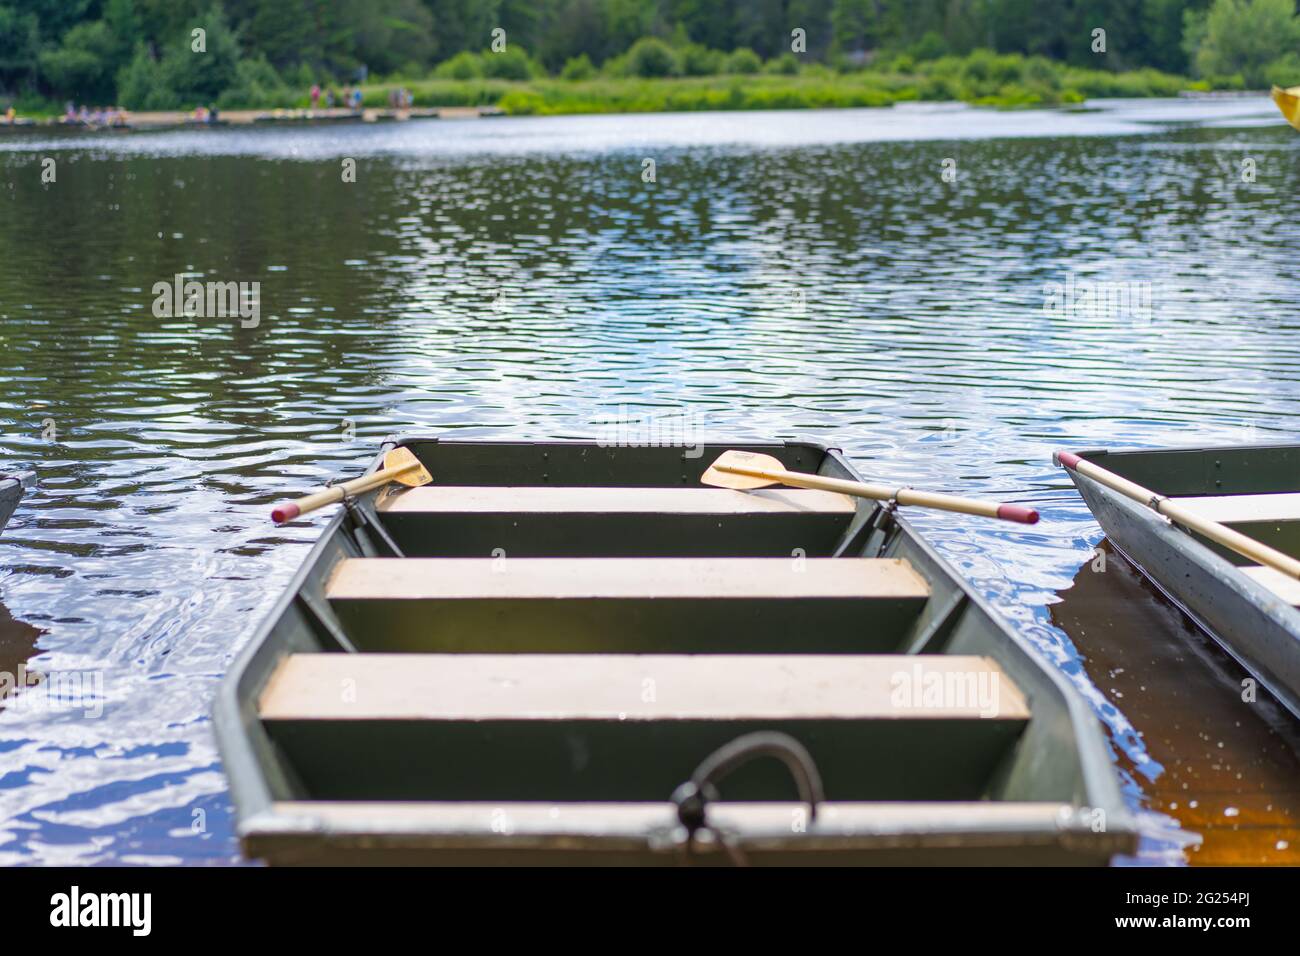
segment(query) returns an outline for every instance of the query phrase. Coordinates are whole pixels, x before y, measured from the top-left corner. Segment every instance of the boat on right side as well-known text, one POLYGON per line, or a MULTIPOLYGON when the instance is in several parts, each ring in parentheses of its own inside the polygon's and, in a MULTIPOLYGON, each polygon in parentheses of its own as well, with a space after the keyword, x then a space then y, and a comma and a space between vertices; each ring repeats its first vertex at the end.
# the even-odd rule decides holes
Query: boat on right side
POLYGON ((1067 471, 1110 542, 1229 652, 1295 715, 1300 718, 1300 445, 1270 444, 1209 447, 1057 452, 1055 458, 1067 471))
POLYGON ((1300 131, 1300 86, 1284 89, 1273 85, 1272 90, 1272 96, 1287 122, 1300 131))

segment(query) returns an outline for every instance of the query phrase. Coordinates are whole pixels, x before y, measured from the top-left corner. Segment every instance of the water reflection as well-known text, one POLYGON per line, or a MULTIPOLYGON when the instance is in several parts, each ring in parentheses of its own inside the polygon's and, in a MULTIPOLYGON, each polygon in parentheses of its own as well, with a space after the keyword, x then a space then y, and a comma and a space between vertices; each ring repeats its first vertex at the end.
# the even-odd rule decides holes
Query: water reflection
MULTIPOLYGON (((592 118, 122 137, 112 140, 0 140, 0 460, 35 463, 42 481, 0 540, 6 603, 44 632, 33 664, 44 671, 103 671, 104 715, 0 713, 0 862, 227 861, 236 858, 225 789, 206 716, 216 682, 316 536, 312 528, 273 529, 265 506, 289 492, 359 467, 383 434, 404 428, 532 438, 592 437, 615 410, 694 408, 710 433, 740 437, 812 437, 839 445, 869 474, 904 483, 1035 502, 1046 519, 1030 531, 932 514, 916 520, 1093 702, 1131 766, 1170 763, 1152 755, 1140 718, 1098 686, 1049 610, 1095 541, 1096 526, 1049 455, 1056 446, 1264 439, 1290 430, 1300 409, 1300 285, 1294 270, 1298 138, 1275 123, 1258 127, 1245 106, 1177 103, 1090 114, 892 113, 865 111, 797 116, 592 118), (151 287, 180 273, 261 284, 262 322, 153 317, 151 287), (1152 314, 1044 311, 1044 286, 1070 275, 1150 284, 1152 314), (1246 125, 1228 129, 1149 125, 1163 118, 1173 124, 1221 116, 1246 125), (48 146, 59 163, 57 182, 41 186, 37 159, 48 146), (640 180, 645 144, 656 145, 657 183, 640 180), (1256 182, 1242 182, 1236 163, 1246 153, 1259 159, 1256 182), (338 157, 359 156, 357 183, 342 182, 338 157), (1097 135, 1025 138, 1031 121, 1045 131, 1097 135), (957 181, 941 180, 942 159, 956 159, 957 181), (885 141, 923 128, 926 141, 885 141), (706 126, 709 146, 686 146, 706 126)), ((1156 828, 1151 838, 1176 852, 1183 839, 1156 828)))
POLYGON ((0 709, 4 706, 4 696, 16 689, 20 682, 17 675, 26 672, 29 660, 35 652, 37 640, 44 631, 23 621, 15 619, 7 607, 0 603, 0 675, 8 675, 12 682, 0 689, 0 709))
POLYGON ((1081 569, 1061 603, 1052 608, 1052 620, 1068 634, 1087 671, 1108 701, 1106 708, 1124 714, 1142 740, 1140 762, 1125 752, 1119 763, 1131 791, 1147 812, 1147 833, 1164 831, 1162 841, 1146 840, 1140 860, 1168 858, 1185 849, 1197 863, 1209 865, 1248 864, 1297 864, 1300 860, 1300 732, 1283 707, 1261 690, 1257 696, 1242 692, 1249 675, 1212 639, 1198 629, 1116 552, 1106 545, 1081 569), (1174 832, 1179 823, 1186 833, 1174 832))

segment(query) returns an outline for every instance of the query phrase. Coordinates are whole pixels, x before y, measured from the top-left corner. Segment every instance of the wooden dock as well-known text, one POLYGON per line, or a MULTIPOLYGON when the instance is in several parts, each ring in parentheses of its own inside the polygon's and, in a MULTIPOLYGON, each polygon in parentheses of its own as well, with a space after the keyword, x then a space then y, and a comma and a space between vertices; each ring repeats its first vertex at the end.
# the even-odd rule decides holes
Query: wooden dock
POLYGON ((21 118, 11 124, 0 118, 0 132, 58 129, 73 131, 95 132, 189 128, 214 128, 255 125, 318 125, 340 123, 404 122, 419 119, 457 120, 486 118, 506 115, 496 106, 445 106, 441 107, 413 107, 405 109, 373 108, 354 110, 343 108, 315 109, 237 110, 220 111, 215 121, 200 120, 190 111, 125 112, 125 121, 107 124, 69 122, 62 118, 35 120, 21 118))

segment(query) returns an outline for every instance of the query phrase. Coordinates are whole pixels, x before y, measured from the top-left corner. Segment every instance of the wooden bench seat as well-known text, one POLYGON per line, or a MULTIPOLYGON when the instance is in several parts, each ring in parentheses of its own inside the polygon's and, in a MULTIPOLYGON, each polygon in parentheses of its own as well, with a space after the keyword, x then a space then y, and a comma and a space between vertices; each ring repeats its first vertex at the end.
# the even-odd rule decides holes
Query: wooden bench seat
POLYGON ((1028 711, 1022 695, 992 659, 972 656, 846 655, 643 655, 347 654, 323 653, 290 655, 278 667, 259 701, 262 719, 343 720, 575 720, 834 719, 1027 719, 1028 711), (997 687, 997 713, 987 715, 975 690, 980 680, 997 687), (931 696, 910 693, 913 685, 935 681, 931 696), (339 694, 347 681, 348 695, 339 694))
POLYGON ((800 548, 808 556, 829 555, 856 512, 855 500, 840 494, 804 489, 766 489, 754 492, 698 487, 667 488, 577 487, 482 487, 434 485, 408 489, 393 489, 378 495, 376 507, 387 528, 407 556, 486 557, 500 550, 517 557, 597 556, 602 557, 729 555, 746 556, 787 555, 800 548))
POLYGON ((718 653, 733 652, 877 653, 895 651, 930 594, 928 583, 905 561, 893 559, 691 558, 346 559, 340 562, 328 580, 325 593, 356 647, 363 651, 527 652, 552 653, 589 651, 718 653))
POLYGON ((1300 521, 1300 493, 1263 494, 1180 497, 1172 499, 1177 504, 1190 509, 1203 518, 1225 524, 1300 521))
POLYGON ((519 487, 425 486, 403 489, 380 497, 376 509, 383 514, 487 514, 522 513, 571 514, 586 513, 609 514, 806 514, 810 513, 853 514, 855 501, 847 495, 810 489, 762 489, 750 492, 713 488, 519 487))
MULTIPOLYGON (((993 661, 983 657, 854 655, 447 655, 301 654, 283 660, 259 701, 260 718, 314 799, 526 800, 663 800, 712 750, 746 732, 764 729, 788 732, 808 747, 836 799, 978 799, 1030 716, 1023 695, 993 661)), ((729 778, 725 791, 731 799, 783 799, 792 793, 787 773, 774 761, 760 761, 729 778)))

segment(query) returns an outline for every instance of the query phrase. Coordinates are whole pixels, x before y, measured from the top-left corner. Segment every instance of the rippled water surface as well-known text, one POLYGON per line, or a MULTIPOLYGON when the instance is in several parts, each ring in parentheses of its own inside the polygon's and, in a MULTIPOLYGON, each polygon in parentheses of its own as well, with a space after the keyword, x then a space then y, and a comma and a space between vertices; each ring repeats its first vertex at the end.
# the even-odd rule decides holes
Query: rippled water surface
MULTIPOLYGON (((102 716, 53 704, 0 711, 0 863, 235 862, 229 803, 207 713, 216 684, 324 523, 277 531, 267 520, 271 500, 360 468, 383 435, 409 429, 530 438, 593 437, 610 414, 691 411, 710 435, 813 438, 841 446, 869 475, 946 490, 1036 502, 1045 520, 1029 531, 927 513, 920 526, 1088 696, 1108 726, 1135 805, 1168 774, 1109 681, 1095 686, 1072 639, 1051 615, 1101 534, 1050 454, 1055 447, 1292 439, 1300 416, 1300 136, 1278 122, 1268 101, 1107 103, 1092 111, 1000 113, 943 106, 877 111, 532 119, 87 136, 12 134, 0 139, 0 465, 33 464, 41 480, 0 538, 0 670, 84 673, 102 678, 102 716), (152 286, 179 273, 261 284, 261 321, 154 317, 152 286), (1071 280, 1124 291, 1108 308, 1049 309, 1046 289, 1071 280), (342 182, 343 159, 356 160, 356 183, 342 182), (655 160, 656 182, 643 182, 644 159, 655 160)), ((1178 859, 1192 837, 1149 808, 1147 859, 1178 859)))

